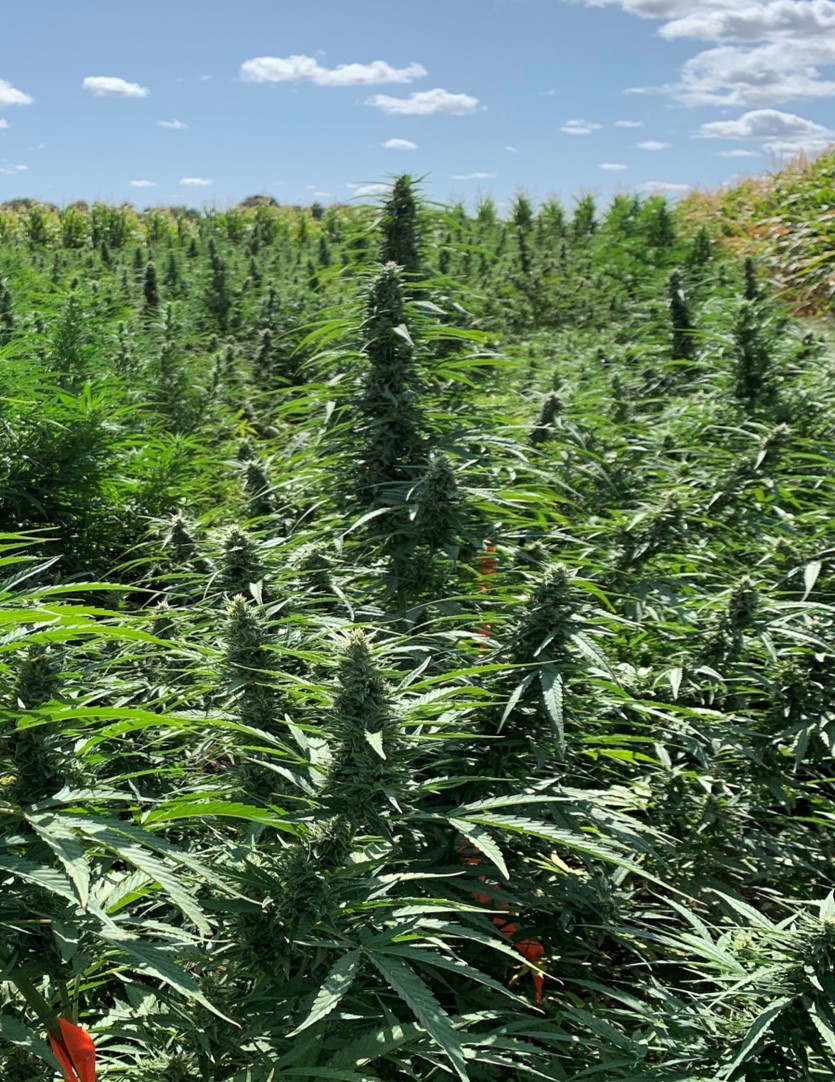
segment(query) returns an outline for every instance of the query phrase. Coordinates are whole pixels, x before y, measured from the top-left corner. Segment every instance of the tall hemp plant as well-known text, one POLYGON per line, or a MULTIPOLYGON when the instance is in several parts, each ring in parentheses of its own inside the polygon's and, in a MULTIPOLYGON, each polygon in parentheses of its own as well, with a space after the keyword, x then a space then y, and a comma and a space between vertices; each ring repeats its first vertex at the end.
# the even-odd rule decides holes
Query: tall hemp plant
POLYGON ((406 499, 410 485, 418 479, 426 463, 427 449, 423 411, 420 402, 420 384, 415 362, 415 345, 409 330, 400 269, 393 263, 386 263, 371 284, 362 332, 365 367, 355 401, 357 449, 352 481, 354 506, 366 514, 366 533, 372 544, 394 563, 395 579, 399 568, 399 556, 407 546, 410 527, 406 499))

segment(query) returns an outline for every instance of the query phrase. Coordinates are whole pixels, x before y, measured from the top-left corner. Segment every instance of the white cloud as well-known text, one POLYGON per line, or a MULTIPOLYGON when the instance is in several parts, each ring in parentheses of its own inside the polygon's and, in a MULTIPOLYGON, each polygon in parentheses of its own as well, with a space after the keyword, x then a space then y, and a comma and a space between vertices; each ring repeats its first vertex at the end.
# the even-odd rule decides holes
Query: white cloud
POLYGON ((460 181, 473 180, 488 179, 496 176, 496 173, 486 172, 474 172, 467 174, 458 174, 452 175, 450 179, 460 181))
POLYGON ((735 120, 710 122, 702 125, 699 131, 699 136, 708 138, 759 139, 777 138, 789 140, 800 140, 830 136, 833 132, 822 125, 797 115, 772 109, 764 109, 747 112, 735 120))
POLYGON ((671 145, 670 143, 653 140, 647 140, 635 145, 640 149, 651 151, 658 151, 669 148, 671 145))
MULTIPOLYGON (((821 73, 821 68, 835 64, 835 0, 583 0, 588 6, 616 5, 631 14, 663 21, 658 34, 668 40, 693 40, 709 42, 717 46, 695 54, 684 63, 678 83, 656 89, 672 95, 687 106, 733 106, 753 108, 835 96, 835 80, 821 73)), ((653 88, 632 88, 649 93, 653 88)))
POLYGON ((378 94, 366 99, 364 103, 380 109, 388 114, 411 115, 434 115, 438 114, 459 115, 467 115, 475 112, 479 105, 478 98, 462 93, 451 93, 441 87, 426 91, 414 92, 407 98, 399 98, 378 94))
POLYGON ((835 35, 830 35, 829 40, 811 41, 807 43, 786 41, 771 42, 750 49, 733 46, 722 46, 701 52, 684 64, 680 82, 672 90, 684 104, 692 106, 714 105, 723 106, 770 106, 793 100, 835 96, 835 82, 821 79, 817 65, 835 63, 835 35))
POLYGON ((607 171, 621 171, 626 170, 628 166, 622 163, 605 162, 599 164, 598 168, 607 171))
POLYGON ((591 7, 617 6, 628 13, 649 19, 668 20, 667 25, 660 30, 661 35, 670 37, 695 36, 707 40, 707 30, 711 27, 729 37, 755 34, 760 38, 764 33, 788 29, 823 29, 830 23, 834 0, 584 0, 591 7))
POLYGON ((627 128, 639 128, 644 126, 644 121, 622 120, 614 121, 614 127, 627 128))
POLYGON ((409 83, 428 74, 422 65, 413 62, 403 68, 396 68, 386 61, 376 60, 368 64, 352 63, 339 65, 334 68, 327 68, 311 57, 304 55, 293 55, 286 57, 255 57, 241 64, 240 73, 242 80, 249 82, 288 82, 309 81, 321 86, 366 86, 384 83, 409 83))
POLYGON ((738 148, 719 152, 719 156, 730 158, 742 158, 757 157, 761 156, 760 152, 738 148))
POLYGON ((17 165, 0 167, 0 173, 7 175, 16 175, 19 173, 28 171, 29 166, 19 164, 17 165))
POLYGON ((399 138, 392 138, 385 141, 382 145, 384 148, 402 150, 414 150, 418 149, 418 145, 410 140, 399 138))
POLYGON ((176 119, 171 120, 162 120, 158 121, 158 126, 165 129, 176 130, 184 130, 188 128, 188 125, 176 119))
POLYGON ((0 80, 0 108, 6 107, 12 105, 27 105, 32 104, 34 99, 30 96, 16 88, 6 80, 0 80))
POLYGON ((505 146, 505 150, 510 153, 516 154, 520 153, 520 149, 514 146, 508 145, 505 146))
POLYGON ((362 185, 350 183, 345 186, 353 190, 355 197, 375 196, 387 193, 390 189, 390 185, 383 183, 374 183, 362 185))
POLYGON ((749 111, 735 120, 710 122, 702 125, 698 133, 699 137, 762 141, 765 151, 780 159, 792 157, 802 152, 814 154, 824 150, 835 138, 835 131, 798 115, 771 109, 749 111))
POLYGON ((599 130, 602 126, 598 123, 575 119, 571 119, 566 121, 560 130, 564 133, 574 135, 587 135, 594 131, 599 130))
POLYGON ((617 5, 627 12, 644 18, 669 19, 679 15, 684 15, 694 10, 709 10, 726 8, 731 10, 736 4, 736 0, 585 0, 588 6, 597 7, 617 5))
POLYGON ((772 156, 779 159, 791 159, 801 154, 813 156, 827 149, 832 141, 826 137, 819 139, 811 139, 801 142, 793 140, 777 140, 766 142, 763 148, 772 156))
POLYGON ((322 199, 329 198, 333 198, 332 193, 321 191, 314 191, 313 194, 314 198, 318 198, 322 199))
POLYGON ((0 118, 0 129, 7 129, 9 126, 8 121, 4 118, 0 118))
POLYGON ((182 186, 191 186, 195 187, 210 186, 214 184, 214 180, 200 177, 182 177, 178 183, 182 186))
POLYGON ((690 189, 690 185, 682 183, 677 183, 661 181, 648 181, 641 184, 639 187, 644 190, 660 194, 665 193, 671 194, 684 192, 690 189))
POLYGON ((203 82, 212 80, 212 75, 208 74, 204 74, 199 77, 199 81, 203 82))
POLYGON ((146 179, 137 179, 128 181, 128 185, 136 188, 150 188, 156 186, 156 182, 146 179))
POLYGON ((147 88, 135 83, 129 82, 119 77, 105 76, 91 76, 83 78, 82 85, 83 89, 90 90, 96 96, 104 96, 144 98, 151 92, 147 88))
POLYGON ((555 96, 557 92, 555 89, 550 89, 545 91, 539 92, 539 96, 555 96))
POLYGON ((831 0, 775 0, 767 3, 751 3, 747 6, 739 5, 722 10, 698 10, 674 19, 660 29, 659 34, 666 39, 693 38, 706 41, 756 41, 779 34, 787 36, 804 38, 835 31, 835 2, 831 0))

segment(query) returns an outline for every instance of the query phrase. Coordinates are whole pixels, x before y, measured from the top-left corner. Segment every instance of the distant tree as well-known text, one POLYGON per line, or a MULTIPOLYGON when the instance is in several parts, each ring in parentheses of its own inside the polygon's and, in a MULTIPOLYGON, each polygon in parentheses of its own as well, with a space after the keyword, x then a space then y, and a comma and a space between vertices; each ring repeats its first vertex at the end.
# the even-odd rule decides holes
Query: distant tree
POLYGON ((272 196, 264 194, 256 194, 246 198, 237 204, 241 208, 248 209, 260 207, 275 207, 279 205, 277 200, 272 196))

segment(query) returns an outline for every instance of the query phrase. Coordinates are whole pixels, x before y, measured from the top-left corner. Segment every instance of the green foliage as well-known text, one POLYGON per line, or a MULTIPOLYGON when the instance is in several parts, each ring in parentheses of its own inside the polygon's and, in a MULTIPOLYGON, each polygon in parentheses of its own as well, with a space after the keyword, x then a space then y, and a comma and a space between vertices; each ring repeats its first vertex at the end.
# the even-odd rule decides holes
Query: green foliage
POLYGON ((712 192, 695 191, 682 201, 681 214, 692 228, 703 227, 728 250, 739 255, 754 259, 784 299, 797 313, 805 315, 831 314, 834 296, 830 257, 832 233, 831 207, 835 191, 835 152, 831 147, 811 158, 800 153, 776 171, 750 177, 712 192))
POLYGON ((56 1010, 74 1013, 95 1035, 101 1080, 268 1082, 279 1077, 371 1082, 545 1078, 554 1082, 774 1082, 831 1079, 835 1065, 832 792, 835 594, 832 533, 835 360, 826 327, 793 322, 773 297, 769 255, 748 266, 662 199, 620 195, 606 208, 585 196, 573 211, 518 195, 504 219, 495 206, 425 208, 409 177, 397 179, 383 207, 290 208, 256 198, 224 212, 28 204, 0 209, 0 340, 5 378, 0 425, 0 1074, 11 1082, 40 1078, 56 1068, 44 1036, 56 1010))

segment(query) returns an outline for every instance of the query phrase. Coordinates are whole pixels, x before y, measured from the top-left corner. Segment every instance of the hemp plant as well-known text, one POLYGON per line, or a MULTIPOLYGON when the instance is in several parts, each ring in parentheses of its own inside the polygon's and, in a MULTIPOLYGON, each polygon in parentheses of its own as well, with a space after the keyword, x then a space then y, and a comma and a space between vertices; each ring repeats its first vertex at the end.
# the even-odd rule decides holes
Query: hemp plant
POLYGON ((353 829, 389 835, 388 815, 397 810, 405 787, 408 750, 382 675, 377 668, 367 638, 361 629, 349 633, 337 671, 337 687, 327 729, 332 746, 332 761, 322 793, 323 802, 330 813, 350 823, 353 829))
MULTIPOLYGON (((354 479, 354 496, 357 506, 367 511, 394 506, 402 502, 404 483, 415 479, 426 460, 426 440, 422 431, 424 421, 420 401, 420 387, 415 362, 415 347, 409 331, 400 270, 394 263, 387 263, 372 282, 362 332, 365 365, 356 401, 358 447, 354 479)), ((391 526, 379 524, 377 534, 391 533, 391 526)))
POLYGON ((409 175, 402 175, 396 178, 390 194, 384 205, 379 228, 381 236, 379 261, 384 264, 393 263, 400 267, 407 276, 415 276, 421 269, 419 211, 412 180, 409 175))
POLYGON ((684 290, 681 273, 675 270, 668 280, 670 335, 670 355, 673 360, 694 361, 696 357, 696 344, 694 336, 694 328, 688 299, 684 290))

